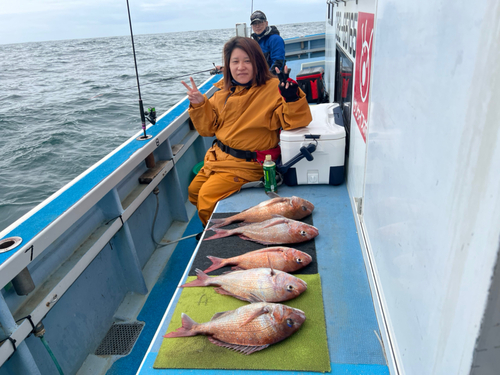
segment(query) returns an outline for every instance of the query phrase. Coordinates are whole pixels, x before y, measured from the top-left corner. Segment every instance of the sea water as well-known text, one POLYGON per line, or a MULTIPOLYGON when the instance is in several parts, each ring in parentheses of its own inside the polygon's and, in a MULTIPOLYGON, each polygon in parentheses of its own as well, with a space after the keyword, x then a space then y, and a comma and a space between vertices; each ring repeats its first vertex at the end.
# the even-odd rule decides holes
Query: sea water
MULTIPOLYGON (((141 129, 137 84, 130 36, 0 45, 0 232, 27 212, 94 164, 141 129)), ((190 78, 168 79, 213 68, 213 64, 222 65, 222 48, 225 42, 235 34, 235 28, 227 29, 144 35, 134 35, 142 100, 145 108, 154 107, 159 116, 187 94, 180 81, 190 78)), ((323 22, 300 24, 278 25, 281 35, 286 38, 322 33, 325 28, 323 22)), ((209 77, 209 72, 192 75, 199 85, 209 77)))

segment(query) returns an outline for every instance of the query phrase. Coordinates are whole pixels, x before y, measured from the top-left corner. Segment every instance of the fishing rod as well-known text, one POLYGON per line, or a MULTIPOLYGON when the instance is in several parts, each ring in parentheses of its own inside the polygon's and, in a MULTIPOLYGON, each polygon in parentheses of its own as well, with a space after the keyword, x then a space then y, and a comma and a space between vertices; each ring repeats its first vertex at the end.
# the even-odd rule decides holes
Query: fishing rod
POLYGON ((211 75, 219 74, 222 73, 222 70, 217 69, 214 62, 213 62, 214 68, 209 69, 191 73, 185 74, 179 76, 164 78, 162 78, 156 81, 152 82, 143 83, 142 86, 159 83, 165 81, 181 78, 190 76, 203 73, 210 72, 211 75))
MULTIPOLYGON (((186 74, 178 76, 159 79, 159 80, 152 82, 143 83, 142 86, 153 84, 156 84, 165 81, 181 78, 190 76, 203 73, 210 72, 211 75, 220 74, 222 73, 222 70, 217 69, 217 68, 213 62, 214 68, 209 69, 191 73, 186 74)), ((98 94, 88 99, 93 99, 97 97, 104 95, 102 94, 98 94)), ((130 86, 123 89, 128 89, 132 87, 130 86)), ((146 111, 146 115, 148 114, 146 111)))
MULTIPOLYGON (((139 79, 137 65, 135 48, 133 35, 131 19, 129 4, 129 1, 127 0, 127 6, 129 22, 133 52, 135 68, 137 85, 139 98, 139 103, 143 134, 144 135, 138 138, 140 140, 145 140, 152 137, 146 134, 146 119, 142 100, 141 95, 139 79)), ((153 120, 152 124, 156 123, 156 114, 153 107, 148 114, 148 119, 149 121, 153 120)))
MULTIPOLYGON (((153 82, 144 83, 143 86, 147 85, 161 82, 171 80, 185 77, 203 73, 209 72, 212 74, 218 74, 222 72, 216 68, 212 68, 210 69, 204 70, 196 72, 186 74, 178 76, 165 78, 162 78, 157 81, 153 82)), ((213 62, 214 66, 216 65, 213 62)))

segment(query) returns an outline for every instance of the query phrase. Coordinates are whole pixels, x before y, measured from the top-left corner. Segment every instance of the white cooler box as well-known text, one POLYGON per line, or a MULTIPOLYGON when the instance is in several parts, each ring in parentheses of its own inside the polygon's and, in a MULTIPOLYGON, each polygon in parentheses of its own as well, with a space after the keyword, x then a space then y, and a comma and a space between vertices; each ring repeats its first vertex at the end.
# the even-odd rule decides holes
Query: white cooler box
POLYGON ((280 141, 282 161, 278 168, 284 175, 284 182, 288 185, 323 184, 338 185, 344 182, 344 167, 346 144, 346 134, 343 122, 342 111, 338 103, 328 103, 310 106, 313 120, 307 127, 281 132, 280 141), (304 157, 286 170, 286 164, 298 155, 304 155, 301 151, 301 146, 312 148, 311 143, 316 145, 316 149, 310 154, 314 159, 310 161, 304 157))

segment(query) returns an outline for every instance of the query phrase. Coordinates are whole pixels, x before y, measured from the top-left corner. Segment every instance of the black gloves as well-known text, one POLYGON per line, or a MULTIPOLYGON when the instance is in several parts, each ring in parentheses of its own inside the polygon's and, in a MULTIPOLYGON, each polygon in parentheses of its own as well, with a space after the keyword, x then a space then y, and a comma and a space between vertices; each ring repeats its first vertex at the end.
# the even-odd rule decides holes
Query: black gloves
POLYGON ((298 84, 293 80, 289 78, 288 82, 288 88, 286 88, 286 83, 280 83, 279 88, 281 94, 287 103, 288 102, 293 102, 298 100, 299 99, 298 90, 298 84))
POLYGON ((281 72, 277 73, 279 80, 280 80, 279 87, 280 92, 286 102, 293 102, 298 100, 299 98, 298 90, 298 86, 297 82, 289 78, 289 70, 286 74, 284 71, 279 71, 281 72))
POLYGON ((275 60, 275 61, 271 67, 270 70, 272 74, 276 76, 277 75, 276 71, 276 67, 277 68, 280 70, 284 69, 285 63, 283 60, 275 60))

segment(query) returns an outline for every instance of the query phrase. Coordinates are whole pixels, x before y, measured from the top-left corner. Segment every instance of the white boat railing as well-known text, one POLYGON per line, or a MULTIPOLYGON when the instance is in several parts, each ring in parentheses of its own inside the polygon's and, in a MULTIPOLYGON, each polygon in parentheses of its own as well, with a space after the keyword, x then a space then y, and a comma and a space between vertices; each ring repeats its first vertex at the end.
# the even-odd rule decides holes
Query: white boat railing
POLYGON ((325 56, 325 52, 326 48, 325 39, 326 33, 321 33, 319 34, 310 35, 299 37, 293 38, 289 38, 285 39, 285 56, 287 60, 305 59, 325 56))

